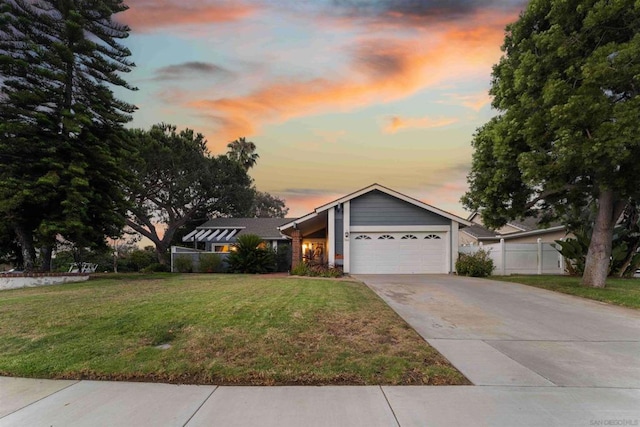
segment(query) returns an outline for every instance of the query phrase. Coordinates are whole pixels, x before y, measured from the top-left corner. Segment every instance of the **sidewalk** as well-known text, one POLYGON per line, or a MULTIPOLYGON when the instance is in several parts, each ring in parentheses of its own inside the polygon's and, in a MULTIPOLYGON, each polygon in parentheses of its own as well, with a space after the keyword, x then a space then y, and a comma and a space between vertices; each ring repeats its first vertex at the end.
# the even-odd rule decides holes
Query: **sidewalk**
POLYGON ((257 387, 202 386, 115 382, 42 380, 0 377, 0 426, 44 426, 219 426, 304 427, 327 426, 371 427, 380 426, 480 426, 484 425, 499 426, 640 426, 640 389, 607 388, 482 386, 395 386, 257 387))

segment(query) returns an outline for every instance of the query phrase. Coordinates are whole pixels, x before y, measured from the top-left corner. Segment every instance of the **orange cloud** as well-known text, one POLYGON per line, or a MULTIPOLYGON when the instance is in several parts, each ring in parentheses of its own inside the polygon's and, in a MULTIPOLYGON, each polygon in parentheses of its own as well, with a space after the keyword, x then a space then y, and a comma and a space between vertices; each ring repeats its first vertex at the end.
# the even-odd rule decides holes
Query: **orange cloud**
POLYGON ((485 106, 491 103, 492 99, 488 92, 483 92, 481 93, 464 95, 454 94, 449 94, 450 102, 444 102, 454 104, 459 104, 463 106, 471 109, 475 111, 479 111, 481 109, 485 106))
POLYGON ((134 32, 143 32, 170 26, 193 25, 237 21, 250 15, 256 10, 256 6, 228 1, 214 3, 210 2, 192 2, 180 0, 129 0, 130 9, 118 16, 122 22, 130 26, 134 32))
POLYGON ((402 118, 398 116, 393 116, 389 118, 389 123, 385 126, 384 131, 387 133, 395 133, 400 130, 412 128, 432 128, 443 127, 458 122, 458 119, 454 118, 447 118, 443 117, 435 118, 426 117, 420 118, 402 118))
MULTIPOLYGON (((464 27, 442 27, 436 36, 430 35, 428 44, 422 39, 370 39, 360 40, 352 51, 352 63, 350 72, 339 76, 310 78, 305 80, 283 80, 267 83, 261 88, 242 96, 195 100, 188 102, 187 106, 207 116, 214 116, 220 126, 213 130, 219 139, 232 139, 242 135, 250 135, 260 130, 261 126, 268 123, 280 123, 296 117, 338 111, 348 111, 371 104, 395 101, 450 79, 457 79, 476 75, 480 72, 487 73, 500 56, 499 48, 504 32, 496 30, 496 21, 501 22, 505 17, 494 17, 489 21, 483 16, 479 16, 480 24, 466 23, 464 27)), ((421 121, 398 122, 389 130, 396 131, 404 127, 415 126, 444 125, 436 121, 431 123, 424 119, 416 119, 421 121)), ((480 100, 470 99, 463 101, 476 108, 480 100)))

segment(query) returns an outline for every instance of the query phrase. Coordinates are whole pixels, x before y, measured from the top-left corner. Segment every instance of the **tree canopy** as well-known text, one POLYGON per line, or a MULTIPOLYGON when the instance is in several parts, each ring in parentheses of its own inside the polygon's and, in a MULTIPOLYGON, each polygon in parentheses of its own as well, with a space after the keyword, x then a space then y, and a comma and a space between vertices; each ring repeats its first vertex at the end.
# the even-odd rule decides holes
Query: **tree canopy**
POLYGON ((243 137, 240 138, 231 142, 227 145, 228 149, 227 155, 230 159, 239 163, 243 166, 246 171, 252 168, 257 162, 259 156, 256 152, 256 146, 254 142, 248 141, 243 137))
POLYGON ((165 264, 169 246, 176 231, 193 219, 204 214, 211 216, 247 216, 253 201, 253 191, 251 187, 251 180, 241 165, 225 156, 210 156, 204 136, 189 129, 178 131, 174 125, 160 124, 154 126, 148 131, 132 130, 130 134, 136 153, 126 162, 133 177, 126 186, 126 193, 131 206, 126 222, 129 227, 151 240, 155 245, 159 263, 165 264))
POLYGON ((468 178, 470 188, 461 201, 468 209, 481 211, 485 224, 498 227, 511 218, 543 213, 550 217, 565 217, 592 205, 596 213, 583 279, 584 285, 604 286, 608 270, 614 224, 632 198, 640 196, 640 176, 637 172, 640 155, 640 96, 640 3, 632 0, 532 0, 516 22, 508 26, 501 61, 494 67, 491 94, 499 115, 478 130, 473 141, 474 153, 471 173, 468 178))
POLYGON ((34 267, 34 239, 43 247, 51 246, 58 234, 81 245, 104 244, 104 236, 117 233, 124 221, 124 201, 121 191, 122 171, 119 167, 119 158, 125 151, 121 131, 135 107, 115 98, 110 87, 117 86, 132 89, 120 75, 129 71, 133 64, 128 59, 131 52, 117 41, 128 36, 129 28, 113 21, 112 16, 127 9, 121 0, 69 1, 54 1, 6 0, 0 6, 0 117, 0 200, 0 215, 7 226, 14 230, 21 248, 26 271, 34 267))

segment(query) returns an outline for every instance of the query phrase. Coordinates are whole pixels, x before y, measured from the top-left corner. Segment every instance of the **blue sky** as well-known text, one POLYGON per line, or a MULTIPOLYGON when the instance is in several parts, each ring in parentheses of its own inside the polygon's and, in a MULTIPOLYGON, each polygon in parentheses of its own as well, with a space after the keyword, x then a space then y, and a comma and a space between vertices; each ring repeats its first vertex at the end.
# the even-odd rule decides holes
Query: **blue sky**
POLYGON ((376 182, 465 217, 459 198, 465 192, 472 151, 470 144, 474 131, 494 114, 489 105, 490 70, 500 57, 505 25, 517 19, 525 1, 470 1, 366 0, 279 1, 257 0, 231 1, 129 0, 130 10, 116 17, 133 28, 127 43, 137 67, 125 78, 139 88, 139 92, 118 92, 118 96, 139 106, 131 126, 147 128, 157 122, 173 123, 180 128, 188 127, 204 134, 213 153, 224 153, 227 143, 241 136, 255 142, 261 159, 251 173, 258 189, 283 197, 291 209, 290 216, 299 216, 332 199, 376 182))

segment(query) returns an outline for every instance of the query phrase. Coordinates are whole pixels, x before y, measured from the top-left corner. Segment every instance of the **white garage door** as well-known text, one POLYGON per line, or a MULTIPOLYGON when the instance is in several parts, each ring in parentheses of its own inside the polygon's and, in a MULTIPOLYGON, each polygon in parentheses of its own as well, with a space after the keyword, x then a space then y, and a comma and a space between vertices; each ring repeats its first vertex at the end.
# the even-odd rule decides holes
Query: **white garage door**
POLYGON ((448 273, 446 262, 446 233, 434 233, 430 232, 416 233, 353 233, 350 242, 350 272, 356 274, 413 274, 436 273, 448 273))

